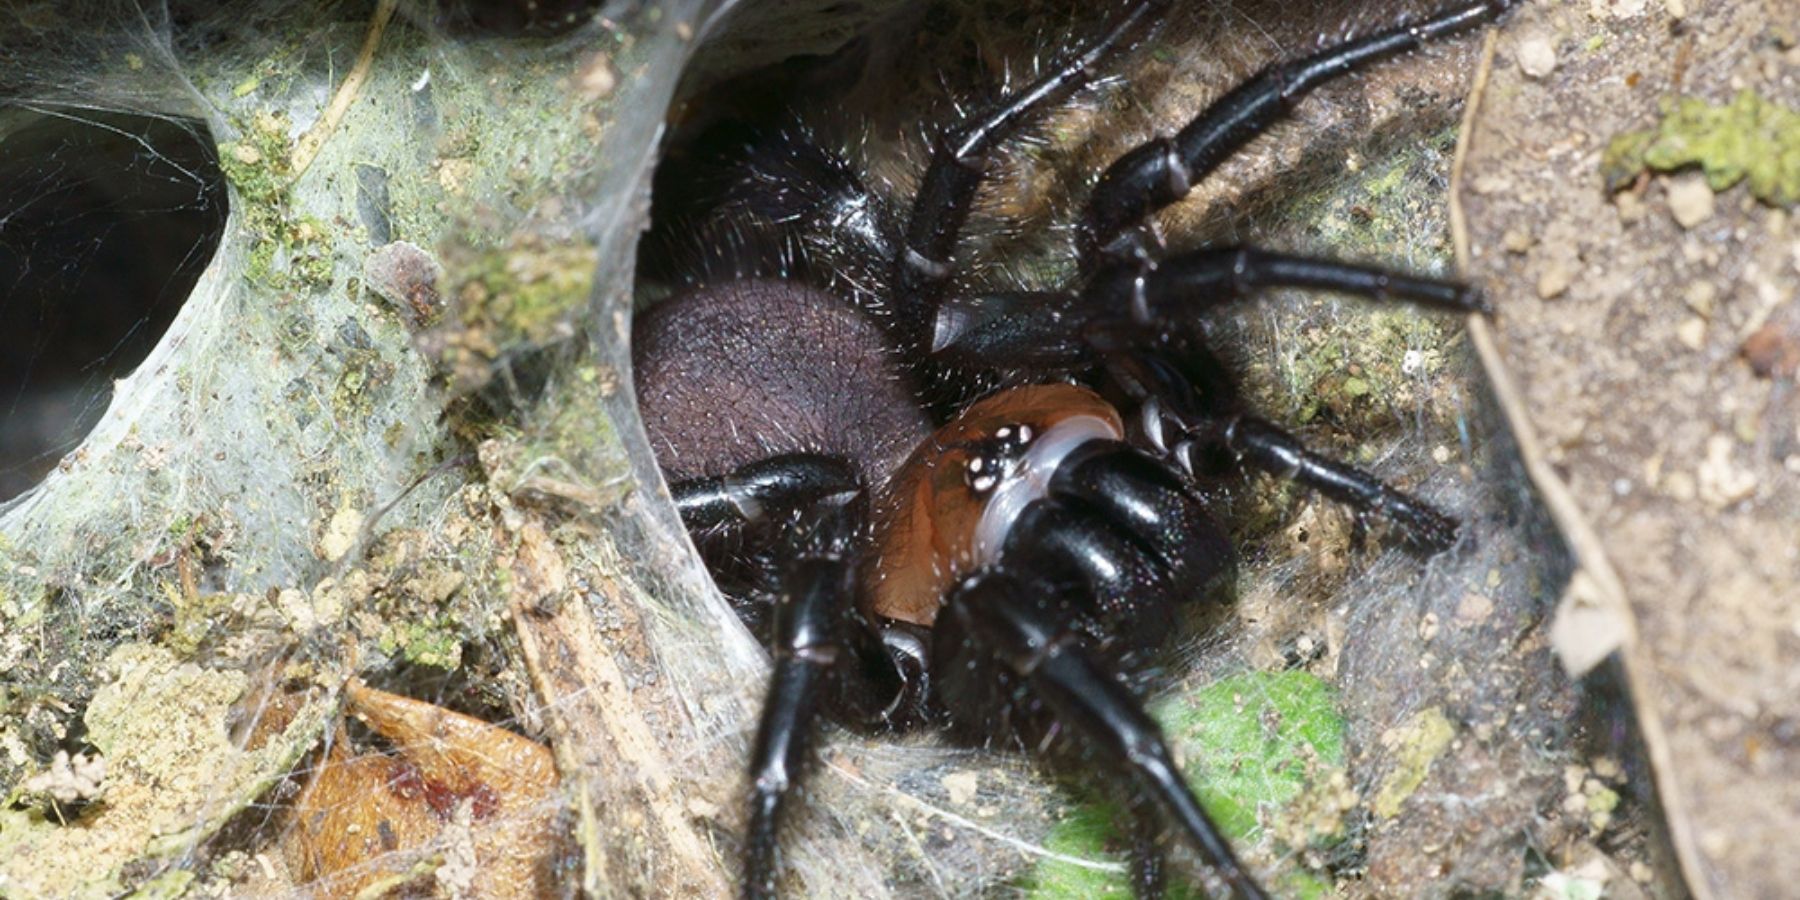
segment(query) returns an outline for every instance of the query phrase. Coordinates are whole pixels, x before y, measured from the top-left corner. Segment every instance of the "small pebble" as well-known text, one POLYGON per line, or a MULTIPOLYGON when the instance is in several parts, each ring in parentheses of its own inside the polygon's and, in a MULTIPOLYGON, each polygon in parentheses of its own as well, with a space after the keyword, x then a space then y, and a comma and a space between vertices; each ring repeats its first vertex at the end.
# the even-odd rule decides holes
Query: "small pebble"
POLYGON ((1537 284, 1537 292, 1540 298, 1546 300, 1558 297, 1566 292, 1572 281, 1572 273, 1567 266, 1559 262, 1552 262, 1540 274, 1537 284))
POLYGON ((585 98, 591 101, 606 98, 612 94, 617 84, 617 77, 608 58, 598 54, 580 73, 577 79, 577 86, 585 98))
POLYGON ((1619 215, 1622 224, 1633 224, 1642 221, 1647 211, 1647 206, 1638 194, 1631 191, 1624 191, 1615 196, 1614 203, 1619 215))
POLYGON ((1711 218, 1715 208, 1715 197, 1711 188, 1700 177, 1690 177, 1677 180, 1670 185, 1667 192, 1668 200, 1673 218, 1685 229, 1691 229, 1711 218))
POLYGON ((1556 65, 1555 49, 1549 38, 1542 35, 1532 35, 1522 40, 1517 49, 1518 62, 1522 71, 1528 76, 1534 78, 1543 78, 1552 72, 1556 65))
POLYGON ((1488 174, 1476 177, 1472 186, 1476 193, 1485 196, 1507 194, 1513 192, 1513 183, 1511 179, 1501 175, 1488 174))
POLYGON ((1693 281, 1684 292, 1684 300, 1691 310, 1702 317, 1711 317, 1715 308, 1715 303, 1718 293, 1716 286, 1706 281, 1693 281))
POLYGON ((1745 339, 1739 350, 1756 375, 1763 378, 1790 378, 1800 371, 1800 340, 1779 323, 1771 322, 1764 325, 1745 339))
POLYGON ((1687 319, 1677 326, 1677 337, 1681 343, 1690 349, 1698 351, 1704 346, 1707 326, 1705 319, 1695 316, 1687 319))
POLYGON ((1488 619, 1495 609, 1493 600, 1484 595, 1471 592, 1464 595, 1458 605, 1456 616, 1459 621, 1465 624, 1478 624, 1488 619))
POLYGON ((942 782, 946 789, 952 802, 959 805, 967 804, 977 795, 979 788, 979 776, 973 772, 958 772, 943 777, 942 782))
POLYGON ((364 259, 363 272, 365 283, 370 289, 406 315, 409 323, 415 330, 435 323, 442 313, 445 305, 437 286, 442 278, 442 268, 431 254, 418 246, 405 241, 395 241, 372 250, 364 259))

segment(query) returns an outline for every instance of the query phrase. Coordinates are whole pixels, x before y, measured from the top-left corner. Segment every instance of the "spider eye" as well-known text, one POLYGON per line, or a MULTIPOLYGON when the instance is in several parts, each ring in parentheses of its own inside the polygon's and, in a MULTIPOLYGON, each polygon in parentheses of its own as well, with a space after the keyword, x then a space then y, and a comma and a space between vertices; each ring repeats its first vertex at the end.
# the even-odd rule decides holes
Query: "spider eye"
POLYGON ((1008 425, 999 427, 994 433, 993 437, 996 442, 1021 449, 1035 437, 1035 433, 1030 425, 1021 423, 1016 425, 1008 425))
POLYGON ((985 442, 973 448, 964 468, 964 479, 970 490, 977 494, 986 494, 992 491, 1007 473, 1008 461, 992 452, 995 448, 991 446, 991 442, 985 442))
POLYGON ((1000 479, 998 475, 991 472, 978 473, 972 464, 967 479, 970 489, 979 494, 985 494, 993 490, 997 485, 1000 479))
POLYGON ((996 428, 988 438, 972 443, 967 448, 969 456, 964 473, 966 483, 975 494, 988 494, 1006 478, 1037 434, 1032 427, 1025 424, 1011 424, 996 428))

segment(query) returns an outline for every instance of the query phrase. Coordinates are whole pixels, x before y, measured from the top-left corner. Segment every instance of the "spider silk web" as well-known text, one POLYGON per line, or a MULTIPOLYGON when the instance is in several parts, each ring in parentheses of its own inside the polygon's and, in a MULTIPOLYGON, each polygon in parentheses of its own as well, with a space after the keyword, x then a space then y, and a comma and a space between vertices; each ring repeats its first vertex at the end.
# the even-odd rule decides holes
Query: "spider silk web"
MULTIPOLYGON (((349 881, 301 885, 285 852, 296 796, 335 741, 378 755, 396 750, 339 714, 346 678, 471 715, 537 740, 556 740, 563 782, 538 808, 572 836, 550 855, 562 887, 612 895, 702 895, 730 882, 746 749, 767 668, 764 656, 709 585, 663 495, 632 406, 626 343, 648 175, 670 100, 736 73, 874 33, 879 75, 808 117, 861 157, 886 194, 905 197, 933 125, 1033 75, 1099 26, 1106 11, 1069 4, 783 4, 728 18, 704 0, 583 7, 561 28, 496 27, 494 7, 362 2, 13 4, 0 18, 0 276, 8 322, 0 527, 0 780, 13 799, 0 821, 0 894, 99 896, 152 885, 214 895, 331 896, 349 881), (124 326, 90 353, 50 348, 49 320, 124 326), (58 769, 58 755, 108 760, 100 786, 58 769), (586 681, 558 676, 552 658, 587 659, 586 681), (123 198, 103 216, 74 195, 123 198), (73 411, 46 429, 34 403, 73 411)), ((1266 717, 1267 673, 1302 672, 1329 689, 1345 754, 1308 775, 1306 791, 1340 834, 1324 849, 1283 843, 1295 812, 1257 807, 1242 851, 1260 872, 1308 872, 1354 894, 1418 890, 1420 866, 1484 889, 1518 884, 1520 849, 1550 845, 1556 833, 1533 820, 1568 748, 1568 704, 1536 629, 1562 578, 1453 323, 1343 300, 1283 296, 1235 311, 1208 327, 1268 416, 1459 514, 1470 534, 1455 554, 1421 562, 1314 498, 1250 478, 1221 507, 1243 551, 1237 604, 1187 637, 1156 680, 1172 703, 1237 677, 1235 706, 1266 717)), ((833 733, 785 846, 795 894, 873 897, 1047 891, 1046 861, 1105 875, 1123 866, 1058 837, 1087 796, 1016 756, 942 745, 927 734, 875 742, 833 733)), ((1448 253, 1442 207, 1457 89, 1400 74, 1406 62, 1319 97, 1165 224, 1172 246, 1233 239, 1442 272, 1448 253)), ((1387 22, 1393 9, 1289 11, 1247 2, 1186 11, 1137 61, 1010 150, 972 225, 969 283, 1040 283, 1064 270, 1057 227, 1119 144, 1143 139, 1268 60, 1387 22)), ((414 854, 434 892, 467 893, 442 845, 414 854)), ((1462 50, 1438 47, 1416 57, 1430 72, 1456 71, 1462 50)))
POLYGON ((192 123, 181 119, 129 116, 73 107, 21 105, 8 110, 6 171, 0 173, 6 213, 0 225, 0 269, 7 277, 0 329, 11 342, 4 356, 4 425, 0 430, 0 498, 11 498, 42 478, 59 457, 72 450, 104 409, 112 378, 130 373, 155 344, 208 259, 225 211, 223 183, 192 123))

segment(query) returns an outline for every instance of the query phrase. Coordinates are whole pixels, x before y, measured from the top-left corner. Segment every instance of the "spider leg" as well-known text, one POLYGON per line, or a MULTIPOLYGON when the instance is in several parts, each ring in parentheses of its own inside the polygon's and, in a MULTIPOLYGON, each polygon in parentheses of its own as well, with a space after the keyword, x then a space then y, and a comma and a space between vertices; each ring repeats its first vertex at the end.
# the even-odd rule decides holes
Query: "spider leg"
POLYGON ((1099 359, 1083 334, 1086 316, 1078 295, 1068 291, 1019 291, 961 295, 943 300, 936 309, 930 348, 934 361, 971 372, 997 368, 1015 368, 1038 372, 1067 372, 1087 368, 1099 359))
POLYGON ((1166 860, 1158 844, 1159 832, 1153 810, 1140 803, 1134 805, 1130 813, 1131 848, 1130 871, 1130 882, 1134 897, 1144 900, 1157 900, 1166 894, 1166 860))
POLYGON ((1103 621, 1100 633, 1128 648, 1158 646, 1175 627, 1175 605, 1218 596, 1233 574, 1235 554, 1225 533, 1207 512, 1207 503, 1195 494, 1189 480, 1169 463, 1123 442, 1094 440, 1069 453, 1049 482, 1047 498, 1025 509, 1010 534, 1001 559, 1028 563, 1032 571, 1081 584, 1094 614, 1103 621))
POLYGON ((1157 262, 1131 262, 1112 265, 1098 273, 1082 292, 1082 304, 1091 307, 1090 319, 1126 315, 1141 324, 1190 318, 1211 308, 1248 297, 1265 288, 1284 287, 1341 291, 1377 301, 1399 301, 1442 311, 1489 314, 1492 310, 1480 291, 1459 282, 1412 275, 1381 268, 1240 247, 1199 250, 1157 262))
POLYGON ((670 486, 670 491, 685 526, 690 530, 736 529, 767 520, 819 500, 861 490, 854 468, 844 459, 816 454, 794 453, 754 462, 724 476, 686 480, 670 486))
POLYGON ((794 527, 789 529, 788 556, 774 615, 772 648, 774 667, 751 755, 751 794, 744 849, 743 897, 766 898, 775 896, 779 870, 776 855, 784 809, 807 764, 820 710, 836 667, 851 654, 850 636, 854 612, 854 558, 850 547, 865 511, 861 495, 830 497, 802 513, 794 527))
POLYGON ((1490 306, 1478 290, 1454 281, 1416 276, 1380 268, 1245 248, 1204 249, 1156 263, 1141 261, 1116 263, 1097 273, 1081 291, 1010 292, 961 296, 942 300, 935 314, 932 352, 937 360, 965 368, 1019 368, 1037 371, 1073 371, 1096 361, 1089 337, 1094 330, 1127 318, 1136 325, 1189 320, 1212 308, 1245 298, 1264 288, 1285 287, 1337 290, 1379 301, 1400 301, 1445 311, 1491 313, 1490 306))
POLYGON ((1395 523, 1409 542, 1428 553, 1448 549, 1455 541, 1459 523, 1426 503, 1353 466, 1308 450, 1300 439, 1263 419, 1242 415, 1224 425, 1223 445, 1243 462, 1278 477, 1293 480, 1359 512, 1377 514, 1395 523))
POLYGON ((1078 737, 1089 750, 1119 765, 1148 803, 1173 824, 1233 893, 1240 898, 1266 897, 1184 781, 1159 728, 1124 685, 1103 668, 1082 636, 1065 625, 1066 616, 1048 589, 999 568, 966 579, 951 595, 945 612, 952 634, 943 636, 959 646, 949 651, 969 657, 984 657, 1018 682, 1053 714, 1055 722, 1078 737))
POLYGON ((1125 153, 1106 170, 1090 195, 1078 227, 1078 246, 1086 268, 1106 258, 1130 255, 1132 243, 1114 241, 1119 232, 1154 211, 1184 198, 1191 188, 1228 157, 1286 114, 1287 109, 1308 91, 1332 79, 1378 61, 1420 47, 1424 42, 1490 21, 1517 4, 1517 0, 1486 0, 1458 5, 1416 24, 1407 24, 1332 46, 1308 57, 1272 64, 1210 105, 1173 137, 1158 137, 1125 153))
MULTIPOLYGON (((976 192, 985 176, 987 157, 1033 113, 1068 96, 1097 78, 1097 62, 1126 42, 1130 35, 1167 4, 1167 0, 1147 0, 1135 4, 1101 37, 1071 59, 1022 90, 1001 99, 997 105, 941 133, 913 203, 896 264, 895 305, 902 318, 924 326, 934 305, 941 299, 953 271, 950 261, 976 192)), ((923 343, 924 334, 907 335, 916 343, 923 343)))
POLYGON ((1137 671, 1176 628, 1176 609, 1181 604, 1214 598, 1229 580, 1234 558, 1230 543, 1186 478, 1166 462, 1121 441, 1094 440, 1072 449, 1049 479, 1045 496, 1026 506, 1008 532, 995 568, 967 579, 953 591, 939 620, 934 668, 951 715, 992 735, 999 709, 1002 730, 1016 729, 1026 741, 1059 729, 1079 735, 1079 745, 1124 768, 1133 787, 1134 883, 1140 897, 1161 896, 1162 862, 1155 840, 1161 819, 1168 818, 1239 895, 1261 896, 1175 771, 1160 733, 1115 673, 1137 671))

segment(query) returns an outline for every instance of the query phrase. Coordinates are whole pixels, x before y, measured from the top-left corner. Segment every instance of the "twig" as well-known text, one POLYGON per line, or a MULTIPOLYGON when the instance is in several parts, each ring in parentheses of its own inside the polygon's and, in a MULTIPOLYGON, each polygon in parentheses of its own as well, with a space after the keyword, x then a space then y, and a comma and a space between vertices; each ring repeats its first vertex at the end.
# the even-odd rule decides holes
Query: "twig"
POLYGON ((296 143, 290 161, 293 177, 298 178, 309 166, 357 96, 370 71, 375 53, 396 8, 398 0, 380 0, 370 22, 369 28, 357 59, 318 120, 296 143))
POLYGON ((827 761, 826 765, 834 774, 865 789, 878 789, 895 797, 926 813, 995 841, 1011 846, 1023 853, 1065 863, 1094 871, 1113 873, 1125 872, 1125 866, 1118 863, 1099 861, 1065 854, 995 831, 948 810, 930 804, 891 785, 876 785, 832 761, 827 761))

